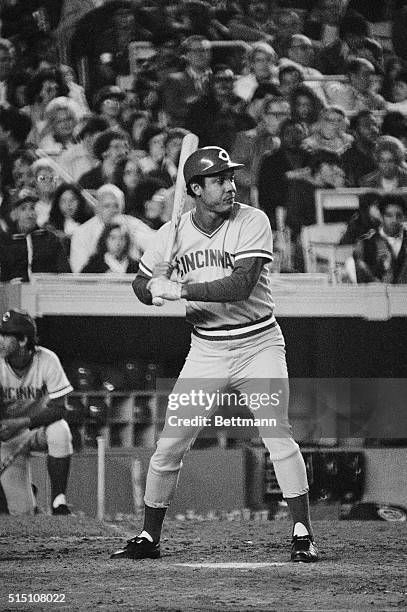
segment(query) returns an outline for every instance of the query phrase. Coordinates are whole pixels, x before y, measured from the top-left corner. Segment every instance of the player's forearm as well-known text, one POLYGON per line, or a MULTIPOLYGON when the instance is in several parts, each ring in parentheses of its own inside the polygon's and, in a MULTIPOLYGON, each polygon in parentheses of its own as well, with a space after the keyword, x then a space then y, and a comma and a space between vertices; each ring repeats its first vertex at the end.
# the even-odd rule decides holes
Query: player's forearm
POLYGON ((260 271, 256 265, 249 269, 237 268, 229 277, 208 282, 186 284, 182 286, 181 297, 190 301, 215 302, 234 302, 246 300, 250 295, 254 287, 257 282, 260 271))
POLYGON ((135 294, 139 300, 143 303, 147 305, 152 305, 152 297, 150 292, 147 288, 147 285, 150 279, 141 273, 138 273, 132 283, 132 287, 135 294))
POLYGON ((30 421, 27 425, 30 429, 34 429, 42 426, 46 426, 65 417, 65 413, 66 411, 64 398, 59 398, 56 400, 50 400, 45 408, 44 408, 34 415, 28 419, 30 421))

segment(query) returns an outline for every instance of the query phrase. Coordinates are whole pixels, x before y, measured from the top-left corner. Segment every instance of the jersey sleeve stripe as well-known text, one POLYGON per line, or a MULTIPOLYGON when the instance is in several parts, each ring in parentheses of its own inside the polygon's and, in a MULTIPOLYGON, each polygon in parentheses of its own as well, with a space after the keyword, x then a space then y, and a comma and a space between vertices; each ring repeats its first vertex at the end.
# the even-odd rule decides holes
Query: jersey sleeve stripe
POLYGON ((259 250, 255 250, 257 251, 249 251, 240 253, 236 255, 235 256, 235 261, 242 259, 256 257, 264 258, 273 261, 273 257, 272 253, 265 251, 259 250))
POLYGON ((152 277, 152 270, 150 270, 141 260, 139 264, 139 269, 145 274, 148 276, 152 277))
POLYGON ((56 399, 60 397, 62 397, 73 391, 73 386, 69 385, 62 388, 64 389, 57 390, 53 392, 48 393, 49 399, 56 399))

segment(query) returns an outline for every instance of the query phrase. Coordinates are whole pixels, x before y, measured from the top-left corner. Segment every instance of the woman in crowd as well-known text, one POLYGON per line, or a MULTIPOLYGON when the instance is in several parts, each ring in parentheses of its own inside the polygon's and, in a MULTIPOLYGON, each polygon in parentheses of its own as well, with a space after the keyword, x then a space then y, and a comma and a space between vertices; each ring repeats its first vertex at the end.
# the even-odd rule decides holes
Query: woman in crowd
POLYGON ((144 130, 141 142, 141 148, 145 151, 146 155, 140 159, 141 168, 144 174, 147 175, 152 171, 156 171, 160 169, 165 155, 165 147, 166 131, 162 128, 156 125, 153 125, 148 127, 144 130))
POLYGON ((37 146, 40 141, 43 129, 46 124, 45 110, 50 102, 55 98, 61 96, 67 96, 70 91, 60 71, 56 69, 43 70, 35 74, 27 86, 26 94, 28 105, 21 109, 30 116, 33 127, 27 139, 27 141, 37 146))
POLYGON ((36 203, 35 208, 37 216, 37 226, 42 227, 48 223, 52 204, 53 197, 58 184, 58 177, 56 174, 52 164, 45 158, 40 158, 33 163, 32 168, 33 177, 37 194, 39 199, 36 203))
POLYGON ((375 171, 365 176, 361 180, 361 186, 373 189, 381 189, 385 191, 391 191, 407 187, 407 171, 405 161, 406 150, 400 140, 391 136, 385 135, 378 138, 375 149, 374 155, 378 169, 375 171))
POLYGON ((112 223, 106 225, 99 239, 95 253, 90 258, 85 266, 82 270, 83 273, 134 274, 138 271, 138 262, 130 257, 130 236, 128 231, 121 223, 112 223))
POLYGON ((45 113, 45 124, 39 144, 39 148, 54 159, 57 163, 61 164, 61 157, 63 153, 70 151, 77 141, 74 135, 74 133, 79 121, 78 116, 79 108, 75 102, 67 97, 61 96, 51 101, 46 108, 45 113))
POLYGON ((307 137, 312 134, 314 126, 318 120, 319 115, 324 105, 323 103, 314 91, 305 84, 301 84, 293 90, 290 100, 292 121, 301 124, 307 137))
POLYGON ((303 141, 302 145, 304 149, 310 153, 315 153, 318 151, 328 151, 340 156, 344 154, 351 146, 353 142, 353 136, 347 132, 347 122, 345 114, 341 107, 333 106, 329 106, 322 109, 319 114, 318 121, 312 134, 303 141))
POLYGON ((70 250, 70 241, 73 231, 80 225, 89 219, 93 216, 85 199, 76 184, 64 183, 59 185, 54 194, 49 219, 49 227, 54 230, 56 234, 62 238, 68 254, 70 250))

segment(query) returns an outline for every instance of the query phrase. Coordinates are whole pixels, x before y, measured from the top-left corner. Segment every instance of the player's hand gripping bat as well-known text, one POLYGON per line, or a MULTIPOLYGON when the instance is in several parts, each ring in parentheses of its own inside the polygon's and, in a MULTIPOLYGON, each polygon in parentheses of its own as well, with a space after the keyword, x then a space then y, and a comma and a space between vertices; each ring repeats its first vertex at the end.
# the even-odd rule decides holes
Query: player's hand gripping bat
MULTIPOLYGON (((164 262, 171 263, 178 227, 183 210, 186 192, 186 188, 183 173, 183 168, 186 160, 198 147, 199 139, 194 133, 189 133, 183 138, 178 167, 175 187, 174 202, 168 238, 164 258, 164 262)), ((164 303, 164 299, 158 296, 154 296, 154 291, 152 291, 154 306, 162 306, 164 303)))

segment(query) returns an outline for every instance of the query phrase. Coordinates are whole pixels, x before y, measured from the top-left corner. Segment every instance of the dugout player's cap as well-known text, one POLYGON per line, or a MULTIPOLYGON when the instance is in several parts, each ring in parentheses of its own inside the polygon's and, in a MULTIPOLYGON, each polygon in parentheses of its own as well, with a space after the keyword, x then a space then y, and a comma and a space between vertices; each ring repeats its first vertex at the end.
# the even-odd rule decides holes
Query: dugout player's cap
POLYGON ((244 164, 232 162, 229 155, 225 149, 214 146, 209 146, 198 149, 188 157, 184 165, 183 171, 186 185, 188 185, 193 177, 200 176, 208 176, 216 174, 229 169, 236 169, 244 167, 244 164))
POLYGON ((9 335, 23 335, 33 342, 35 342, 37 337, 37 328, 34 320, 27 311, 20 309, 10 309, 2 315, 0 323, 0 334, 9 335))

